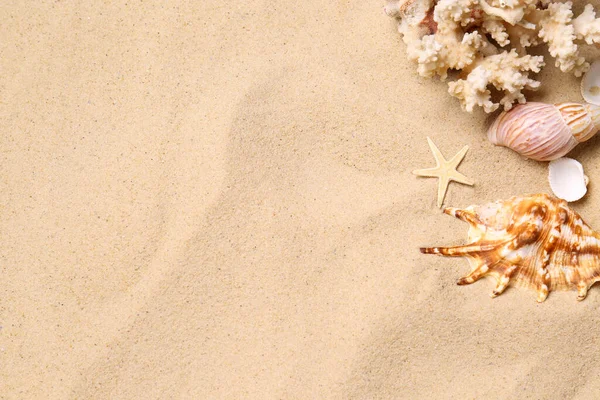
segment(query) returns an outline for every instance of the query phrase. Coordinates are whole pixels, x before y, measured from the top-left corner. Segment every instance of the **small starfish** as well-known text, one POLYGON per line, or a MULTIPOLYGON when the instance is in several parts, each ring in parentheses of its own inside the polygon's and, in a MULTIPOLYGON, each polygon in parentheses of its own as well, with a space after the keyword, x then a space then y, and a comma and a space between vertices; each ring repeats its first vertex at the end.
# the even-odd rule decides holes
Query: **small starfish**
POLYGON ((450 161, 446 161, 440 151, 429 137, 427 137, 428 142, 432 152, 436 160, 437 165, 433 168, 414 170, 412 174, 425 177, 435 177, 439 178, 437 204, 440 209, 447 191, 450 181, 454 181, 468 185, 473 186, 475 182, 457 171, 458 166, 466 154, 470 146, 463 147, 450 161))

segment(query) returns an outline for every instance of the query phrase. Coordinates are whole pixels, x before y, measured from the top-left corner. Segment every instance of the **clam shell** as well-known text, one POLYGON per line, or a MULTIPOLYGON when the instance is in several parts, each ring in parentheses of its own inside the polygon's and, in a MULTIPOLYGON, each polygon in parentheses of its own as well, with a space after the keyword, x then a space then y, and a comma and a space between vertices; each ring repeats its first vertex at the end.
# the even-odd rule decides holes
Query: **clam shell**
POLYGON ((505 201, 500 201, 479 206, 471 206, 465 209, 447 208, 443 212, 469 223, 468 244, 450 247, 426 247, 420 249, 422 253, 454 257, 466 257, 471 265, 471 272, 457 281, 459 285, 470 284, 483 277, 490 276, 496 280, 496 288, 491 294, 493 298, 501 294, 510 284, 534 289, 537 293, 537 302, 543 302, 552 290, 576 290, 578 294, 577 300, 583 300, 586 296, 589 288, 600 279, 600 234, 592 230, 582 219, 578 213, 568 207, 567 202, 545 194, 512 197, 505 201))
POLYGON ((600 105, 600 60, 596 60, 591 64, 590 69, 586 72, 581 81, 581 91, 582 95, 586 102, 596 105, 600 105))
POLYGON ((549 163, 549 183, 553 193, 559 198, 571 203, 580 199, 587 193, 587 187, 586 177, 584 173, 583 166, 577 161, 571 158, 563 157, 549 163))

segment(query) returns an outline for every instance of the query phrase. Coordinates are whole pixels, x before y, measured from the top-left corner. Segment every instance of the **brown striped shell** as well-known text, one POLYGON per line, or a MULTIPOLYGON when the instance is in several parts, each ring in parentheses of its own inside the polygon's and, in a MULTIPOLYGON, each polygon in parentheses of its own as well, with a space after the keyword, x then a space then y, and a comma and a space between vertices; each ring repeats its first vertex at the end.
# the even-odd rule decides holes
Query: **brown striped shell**
POLYGON ((596 134, 600 128, 600 107, 592 104, 569 103, 549 104, 534 102, 528 102, 514 107, 510 110, 502 112, 490 127, 488 131, 488 138, 493 144, 507 147, 528 158, 540 161, 547 161, 557 159, 565 155, 578 144, 588 140, 596 134))
POLYGON ((470 224, 468 235, 468 244, 459 246, 421 248, 421 253, 457 257, 467 257, 471 266, 471 272, 457 281, 459 285, 470 284, 485 276, 495 277, 497 286, 490 296, 495 297, 501 294, 510 284, 532 288, 538 292, 537 302, 543 302, 551 290, 577 290, 579 302, 585 298, 588 290, 596 281, 600 280, 600 235, 591 229, 574 210, 570 209, 565 201, 543 194, 528 195, 478 206, 471 206, 465 209, 447 208, 443 211, 470 224))

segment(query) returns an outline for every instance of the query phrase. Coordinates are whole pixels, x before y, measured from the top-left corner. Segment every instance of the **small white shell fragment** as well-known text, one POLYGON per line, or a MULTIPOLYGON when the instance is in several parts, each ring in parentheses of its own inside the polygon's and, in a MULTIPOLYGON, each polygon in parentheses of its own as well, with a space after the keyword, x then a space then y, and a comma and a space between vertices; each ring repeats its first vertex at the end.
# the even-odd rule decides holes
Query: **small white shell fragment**
POLYGON ((582 95, 586 102, 596 105, 600 105, 600 59, 593 62, 588 71, 582 79, 581 84, 581 91, 582 95))
POLYGON ((549 163, 549 182, 552 190, 556 196, 569 202, 573 202, 582 198, 587 193, 587 176, 585 176, 581 163, 571 158, 563 157, 549 163))

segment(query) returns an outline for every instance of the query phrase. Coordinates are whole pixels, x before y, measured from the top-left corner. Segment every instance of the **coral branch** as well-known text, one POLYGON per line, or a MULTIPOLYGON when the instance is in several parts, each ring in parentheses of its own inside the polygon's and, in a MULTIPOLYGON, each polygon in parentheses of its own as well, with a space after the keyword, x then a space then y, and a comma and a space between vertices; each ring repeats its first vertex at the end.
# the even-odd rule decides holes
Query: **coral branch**
POLYGON ((592 5, 588 4, 585 8, 583 13, 572 21, 575 34, 579 40, 584 40, 588 44, 600 43, 600 18, 596 18, 596 15, 592 5))
POLYGON ((386 7, 386 12, 399 21, 399 29, 407 46, 407 53, 410 59, 418 63, 418 73, 425 77, 439 76, 444 81, 452 70, 462 71, 463 78, 449 83, 449 93, 459 99, 464 110, 471 112, 477 107, 481 107, 487 112, 491 112, 502 106, 509 110, 515 102, 522 103, 526 101, 523 90, 536 90, 541 84, 528 76, 530 72, 538 73, 544 64, 543 57, 527 55, 527 49, 540 43, 546 43, 550 54, 555 60, 555 64, 562 72, 571 72, 577 76, 587 71, 589 65, 579 52, 582 44, 600 44, 600 18, 596 18, 596 14, 592 5, 588 4, 580 15, 574 18, 571 1, 563 3, 549 0, 402 0, 398 2, 392 0, 386 7), (491 87, 505 94, 497 103, 492 100, 491 87))

